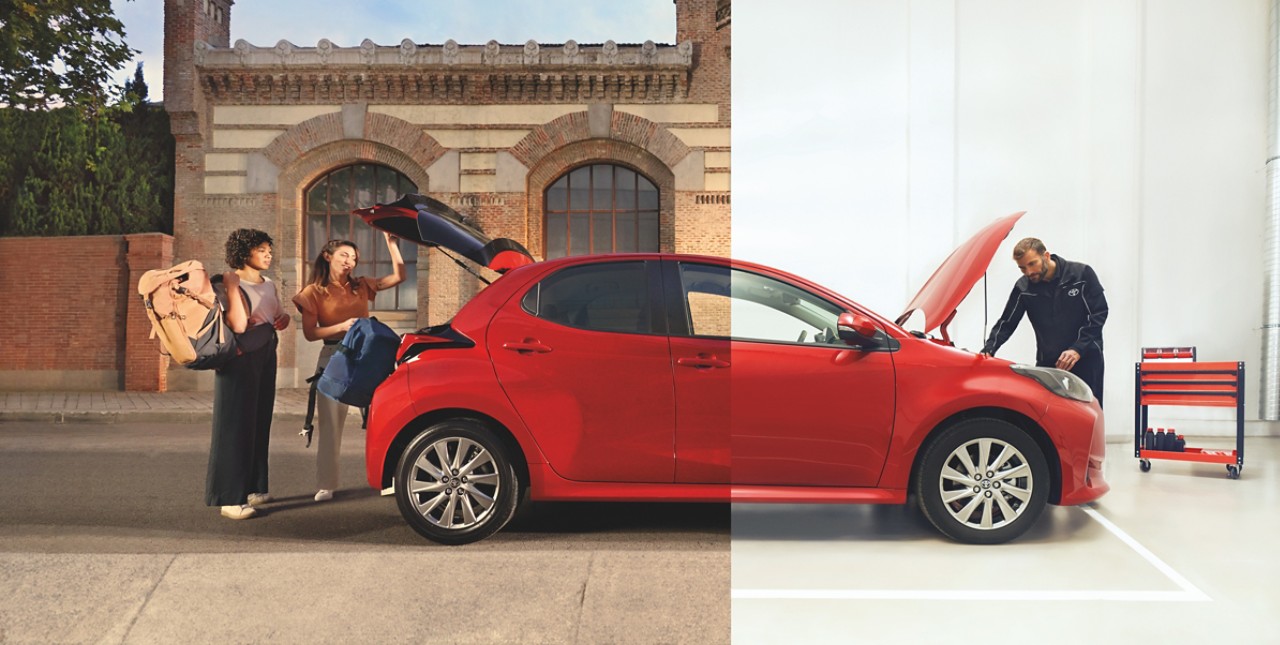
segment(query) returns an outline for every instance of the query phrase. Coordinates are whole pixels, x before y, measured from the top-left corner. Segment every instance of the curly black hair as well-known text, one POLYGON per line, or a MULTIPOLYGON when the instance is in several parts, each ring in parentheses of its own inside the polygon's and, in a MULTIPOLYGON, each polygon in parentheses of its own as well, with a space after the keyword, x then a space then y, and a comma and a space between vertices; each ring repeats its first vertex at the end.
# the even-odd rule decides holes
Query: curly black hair
POLYGON ((255 248, 264 243, 274 246, 273 240, 266 232, 255 229, 242 228, 233 231, 227 239, 225 261, 232 269, 239 269, 244 267, 251 251, 255 248))

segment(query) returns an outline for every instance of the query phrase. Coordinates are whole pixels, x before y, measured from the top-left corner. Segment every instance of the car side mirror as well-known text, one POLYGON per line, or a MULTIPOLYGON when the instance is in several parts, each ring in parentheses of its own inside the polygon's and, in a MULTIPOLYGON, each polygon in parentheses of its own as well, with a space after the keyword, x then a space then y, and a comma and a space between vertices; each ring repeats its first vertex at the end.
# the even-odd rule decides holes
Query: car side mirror
POLYGON ((873 321, 868 317, 861 314, 845 312, 838 317, 837 324, 837 334, 839 338, 848 344, 859 347, 866 347, 874 345, 877 329, 873 321))

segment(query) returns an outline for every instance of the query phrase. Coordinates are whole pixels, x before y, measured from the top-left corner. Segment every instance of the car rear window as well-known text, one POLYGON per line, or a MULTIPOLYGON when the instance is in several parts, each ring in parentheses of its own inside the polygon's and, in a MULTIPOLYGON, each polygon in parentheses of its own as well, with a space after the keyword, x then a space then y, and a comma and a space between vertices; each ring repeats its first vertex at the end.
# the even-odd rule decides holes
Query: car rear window
POLYGON ((648 333, 652 332, 647 271, 644 261, 631 261, 573 266, 562 270, 541 281, 522 298, 522 307, 531 314, 554 323, 587 330, 627 333, 648 333))

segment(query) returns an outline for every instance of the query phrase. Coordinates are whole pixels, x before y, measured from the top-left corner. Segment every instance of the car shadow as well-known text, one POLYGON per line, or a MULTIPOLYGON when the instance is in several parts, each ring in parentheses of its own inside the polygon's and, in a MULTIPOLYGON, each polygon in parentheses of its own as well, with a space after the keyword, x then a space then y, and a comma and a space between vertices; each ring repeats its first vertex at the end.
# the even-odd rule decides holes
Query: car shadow
MULTIPOLYGON (((792 504, 786 505, 738 504, 733 507, 732 526, 732 540, 811 541, 944 541, 949 539, 935 529, 917 505, 836 505, 792 504)), ((1049 506, 1032 527, 1015 541, 1022 543, 1038 543, 1059 541, 1096 526, 1085 514, 1077 509, 1049 506)))
POLYGON ((512 520, 500 534, 527 534, 656 533, 721 533, 727 536, 730 529, 730 504, 712 503, 603 502, 525 502, 512 520))

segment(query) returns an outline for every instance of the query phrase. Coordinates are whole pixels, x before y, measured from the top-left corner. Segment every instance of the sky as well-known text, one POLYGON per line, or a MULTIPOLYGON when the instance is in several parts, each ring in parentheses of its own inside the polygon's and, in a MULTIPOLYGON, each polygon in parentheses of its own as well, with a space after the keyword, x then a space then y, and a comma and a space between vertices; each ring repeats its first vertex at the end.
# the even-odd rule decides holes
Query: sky
MULTIPOLYGON (((406 37, 417 43, 443 43, 451 38, 461 44, 483 44, 493 39, 505 44, 522 44, 531 38, 541 43, 560 43, 572 39, 580 43, 602 43, 608 39, 620 43, 675 42, 675 7, 672 0, 543 0, 537 2, 501 0, 238 0, 231 8, 231 43, 241 38, 258 47, 271 47, 283 38, 300 47, 313 47, 324 37, 339 47, 356 47, 366 38, 381 46, 397 46, 406 37)), ((141 53, 116 75, 119 83, 132 77, 137 62, 142 61, 151 101, 163 99, 163 0, 111 0, 116 15, 125 23, 125 42, 141 53)))

